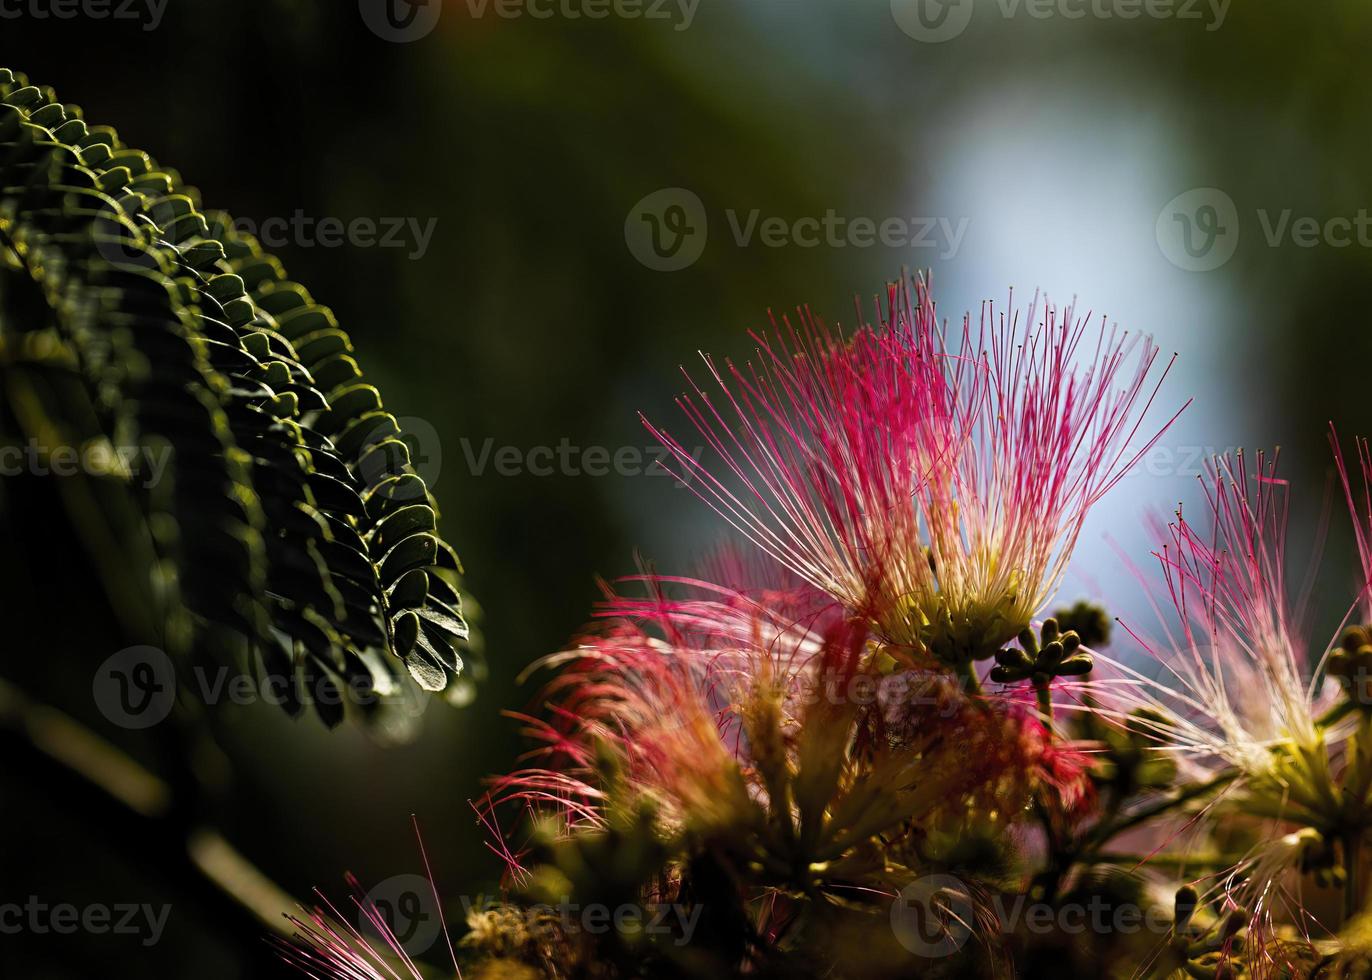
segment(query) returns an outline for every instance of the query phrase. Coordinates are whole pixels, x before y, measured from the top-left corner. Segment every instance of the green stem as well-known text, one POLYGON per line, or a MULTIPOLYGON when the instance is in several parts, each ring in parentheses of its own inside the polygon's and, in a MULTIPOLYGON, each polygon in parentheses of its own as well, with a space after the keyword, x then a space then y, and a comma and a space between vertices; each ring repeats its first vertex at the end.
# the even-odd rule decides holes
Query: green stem
POLYGON ((1145 864, 1178 868, 1190 866, 1223 868, 1232 866, 1241 859, 1237 856, 1231 856, 1214 853, 1201 853, 1189 855, 1175 854, 1163 852, 1156 854, 1134 854, 1111 852, 1097 852, 1092 856, 1092 861, 1125 866, 1139 866, 1145 864))
POLYGON ((956 669, 957 675, 962 679, 966 693, 970 696, 980 697, 982 693, 981 685, 977 675, 974 661, 968 660, 959 663, 956 669))
POLYGON ((1336 723, 1349 714, 1356 706, 1351 698, 1345 698, 1329 709, 1315 721, 1318 727, 1326 728, 1336 723))
POLYGON ((1359 853, 1360 849, 1360 833, 1356 831, 1346 831, 1342 838, 1344 853, 1345 874, 1343 904, 1343 922, 1345 926, 1361 910, 1361 901, 1359 875, 1360 869, 1359 853))
POLYGON ((1047 723, 1051 723, 1053 719, 1053 709, 1050 686, 1048 682, 1035 680, 1034 685, 1039 713, 1047 723))
POLYGON ((1095 844, 1087 849, 1088 855, 1105 842, 1123 832, 1148 821, 1168 811, 1223 787, 1233 781, 1238 775, 1236 771, 1228 771, 1220 774, 1205 782, 1194 785, 1183 790, 1175 796, 1148 806, 1134 812, 1108 827, 1103 827, 1091 835, 1095 844))

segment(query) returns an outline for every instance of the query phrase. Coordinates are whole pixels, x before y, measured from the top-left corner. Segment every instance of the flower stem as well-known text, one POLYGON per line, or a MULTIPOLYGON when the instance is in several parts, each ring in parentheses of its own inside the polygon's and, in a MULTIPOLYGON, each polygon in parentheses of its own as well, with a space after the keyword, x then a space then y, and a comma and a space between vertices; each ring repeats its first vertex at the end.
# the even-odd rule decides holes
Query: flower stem
POLYGON ((1360 870, 1360 832, 1351 830, 1344 833, 1342 841, 1344 853, 1345 874, 1343 904, 1343 922, 1345 926, 1361 909, 1361 900, 1359 874, 1360 870))
POLYGON ((1187 802, 1204 796, 1208 793, 1225 787, 1237 777, 1237 771, 1226 771, 1205 782, 1188 787, 1176 795, 1137 810, 1108 827, 1102 827, 1092 835, 1096 846, 1089 848, 1087 853, 1093 853, 1095 848, 1121 833, 1156 817, 1187 802))
POLYGON ((1164 852, 1152 854, 1105 852, 1098 852, 1091 856, 1093 861, 1124 866, 1137 867, 1145 864, 1173 868, 1200 867, 1209 867, 1224 868, 1232 866, 1240 860, 1239 856, 1210 853, 1186 854, 1172 854, 1164 852))
POLYGON ((981 685, 973 661, 969 660, 958 664, 956 671, 963 683, 965 691, 969 696, 980 697, 982 693, 981 685))
POLYGON ((1050 685, 1047 681, 1039 681, 1035 680, 1034 685, 1039 713, 1047 724, 1051 724, 1053 717, 1053 709, 1050 685))
POLYGON ((1345 698, 1324 713, 1315 721, 1320 728, 1326 728, 1342 719, 1356 707, 1351 699, 1345 698))

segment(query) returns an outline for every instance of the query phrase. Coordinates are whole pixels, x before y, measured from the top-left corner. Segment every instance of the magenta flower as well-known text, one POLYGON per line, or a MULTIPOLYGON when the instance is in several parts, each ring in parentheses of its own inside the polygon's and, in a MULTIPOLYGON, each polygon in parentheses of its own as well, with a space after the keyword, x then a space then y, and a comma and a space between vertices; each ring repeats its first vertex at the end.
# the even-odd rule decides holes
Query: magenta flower
MULTIPOLYGON (((882 667, 866 625, 847 616, 833 600, 809 586, 741 591, 696 580, 645 576, 646 598, 611 595, 600 609, 605 621, 574 649, 544 661, 560 671, 542 692, 547 718, 517 715, 536 744, 524 768, 494 779, 487 812, 510 802, 537 815, 554 814, 559 834, 610 827, 616 813, 646 805, 663 835, 735 839, 742 850, 760 846, 784 862, 806 853, 805 866, 845 868, 840 859, 869 844, 872 836, 923 823, 957 825, 973 814, 1011 820, 1023 812, 1033 787, 1045 787, 1068 821, 1078 821, 1095 805, 1087 758, 1078 747, 1050 734, 1032 711, 1010 699, 972 699, 944 673, 882 667)), ((503 843, 496 847, 521 881, 523 866, 503 843)))
POLYGON ((1327 885, 1348 875, 1347 814, 1360 808, 1357 765, 1350 765, 1349 728, 1337 722, 1338 684, 1318 680, 1333 643, 1312 646, 1306 620, 1306 593, 1294 598, 1287 579, 1288 484, 1277 474, 1277 457, 1259 453, 1253 466, 1243 452, 1215 460, 1202 483, 1207 494, 1202 522, 1194 523, 1180 513, 1166 528, 1157 557, 1163 575, 1162 636, 1154 640, 1126 627, 1163 670, 1160 677, 1116 664, 1123 682, 1110 688, 1122 713, 1145 709, 1133 721, 1159 738, 1160 748, 1191 762, 1195 776, 1223 789, 1211 815, 1224 826, 1249 826, 1261 840, 1212 881, 1212 893, 1222 894, 1230 907, 1247 910, 1246 963, 1255 976, 1284 976, 1292 950, 1280 937, 1282 923, 1295 923, 1302 932, 1315 926, 1298 895, 1302 872, 1313 873, 1327 885))
POLYGON ((1089 509, 1161 435, 1160 430, 1138 445, 1138 433, 1167 368, 1150 382, 1159 351, 1149 339, 1089 326, 1072 311, 1032 303, 1023 322, 985 306, 977 329, 965 317, 961 339, 951 345, 923 280, 912 295, 905 285, 889 287, 878 326, 865 325, 845 340, 806 312, 772 325, 771 336, 756 335, 758 362, 741 367, 704 360, 727 405, 721 411, 698 384, 678 402, 721 462, 717 473, 697 462, 681 443, 651 423, 644 423, 673 452, 677 475, 750 541, 801 578, 871 623, 886 642, 954 664, 987 657, 1029 623, 1055 592, 1089 509))
POLYGON ((1206 494, 1205 518, 1197 525, 1178 512, 1175 521, 1167 525, 1156 556, 1162 573, 1163 603, 1174 615, 1161 618, 1162 637, 1151 638, 1125 626, 1164 670, 1161 680, 1122 666, 1131 705, 1161 708, 1164 714, 1153 723, 1167 744, 1197 761, 1230 766, 1251 775, 1269 774, 1278 760, 1272 748, 1289 744, 1309 750, 1321 742, 1316 716, 1330 702, 1331 689, 1317 698, 1312 673, 1325 648, 1311 651, 1305 623, 1305 602, 1292 600, 1286 574, 1287 482, 1277 476, 1277 459, 1259 452, 1253 468, 1242 452, 1213 461, 1202 484, 1206 494))
POLYGON ((320 891, 315 891, 324 905, 301 911, 305 918, 289 917, 297 930, 294 942, 278 942, 278 950, 285 961, 310 976, 332 980, 398 980, 402 977, 423 980, 423 976, 406 952, 379 909, 371 902, 355 877, 348 875, 347 881, 352 893, 352 903, 380 938, 380 946, 353 925, 347 916, 320 891))
POLYGON ((1366 438, 1356 438, 1354 442, 1362 485, 1361 493, 1356 492, 1343 456, 1336 430, 1331 423, 1329 436, 1341 482, 1353 522, 1355 536, 1362 572, 1360 601, 1364 623, 1372 623, 1372 452, 1366 438))
MULTIPOLYGON (((385 916, 353 875, 347 874, 346 879, 351 891, 350 899, 360 921, 376 934, 374 939, 352 924, 352 920, 321 891, 315 891, 323 905, 301 910, 303 917, 287 916, 297 931, 292 941, 275 941, 278 951, 286 962, 316 980, 424 980, 424 975, 408 954, 385 916)), ((442 930, 456 977, 462 977, 446 922, 442 922, 442 907, 416 820, 415 832, 442 926, 442 930)))
POLYGON ((749 807, 754 790, 746 755, 761 746, 746 746, 741 732, 746 705, 775 691, 785 714, 793 714, 803 678, 833 648, 815 628, 834 621, 833 602, 816 600, 811 590, 768 590, 764 602, 741 591, 694 580, 644 576, 649 596, 640 600, 609 593, 600 610, 602 624, 571 650, 542 660, 538 666, 560 669, 539 698, 551 706, 550 719, 515 714, 538 746, 525 757, 534 764, 493 780, 490 806, 516 802, 542 812, 559 812, 566 827, 602 827, 609 779, 630 799, 650 802, 665 827, 728 823, 749 807), (687 590, 687 598, 668 598, 667 589, 687 590))

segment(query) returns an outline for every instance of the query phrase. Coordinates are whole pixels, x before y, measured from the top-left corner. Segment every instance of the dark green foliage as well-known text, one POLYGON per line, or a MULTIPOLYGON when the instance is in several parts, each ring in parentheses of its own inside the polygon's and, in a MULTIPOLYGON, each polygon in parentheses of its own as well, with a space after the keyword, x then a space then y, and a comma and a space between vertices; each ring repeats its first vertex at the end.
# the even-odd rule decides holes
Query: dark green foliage
MULTIPOLYGON (((335 318, 224 214, 202 212, 197 192, 141 151, 124 146, 112 129, 86 125, 78 109, 0 68, 0 442, 37 446, 40 458, 75 451, 83 462, 74 475, 46 476, 47 492, 55 492, 131 642, 154 643, 173 653, 248 658, 289 690, 288 709, 313 702, 326 723, 337 723, 347 702, 375 706, 412 679, 423 688, 465 699, 473 676, 457 583, 457 556, 437 534, 437 508, 376 388, 367 385, 335 318)), ((23 514, 9 513, 7 523, 22 527, 23 514)), ((0 482, 0 509, 10 497, 0 482)))
POLYGON ((1103 607, 1085 600, 1079 600, 1069 607, 1060 608, 1054 616, 1063 632, 1077 632, 1082 644, 1092 648, 1099 648, 1109 644, 1113 622, 1103 607))

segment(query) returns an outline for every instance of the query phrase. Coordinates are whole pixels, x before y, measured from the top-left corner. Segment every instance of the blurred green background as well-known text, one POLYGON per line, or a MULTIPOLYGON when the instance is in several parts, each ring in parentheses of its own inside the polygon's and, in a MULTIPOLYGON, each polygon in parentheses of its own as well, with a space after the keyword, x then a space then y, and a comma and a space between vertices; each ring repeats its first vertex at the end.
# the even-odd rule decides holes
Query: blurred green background
MULTIPOLYGON (((498 871, 468 806, 487 774, 510 767, 521 746, 502 709, 529 704, 516 674, 572 637, 597 596, 595 577, 633 572, 636 552, 665 570, 680 570, 721 533, 710 512, 669 478, 632 472, 586 475, 586 448, 652 450, 639 410, 696 444, 671 403, 699 349, 747 357, 746 330, 801 302, 843 324, 903 269, 930 268, 945 314, 1041 290, 1146 333, 1181 355, 1157 406, 1159 422, 1190 396, 1196 403, 1094 516, 1064 593, 1098 595, 1127 617, 1147 610, 1107 539, 1146 565, 1140 515, 1192 496, 1201 457, 1231 447, 1281 444, 1298 528, 1308 527, 1326 498, 1329 418, 1347 433, 1372 431, 1366 303, 1372 244, 1323 223, 1372 208, 1366 100, 1372 9, 1359 2, 1136 5, 1127 0, 1049 5, 992 0, 801 3, 796 0, 712 0, 641 8, 663 16, 573 18, 579 0, 522 8, 472 0, 430 0, 431 31, 402 44, 368 27, 384 14, 366 0, 168 0, 160 14, 134 0, 130 17, 43 17, 44 0, 10 0, 0 18, 0 58, 183 173, 207 202, 259 225, 271 217, 404 218, 434 229, 426 247, 336 246, 296 238, 276 249, 293 276, 334 309, 390 409, 415 429, 448 536, 465 562, 493 675, 470 709, 431 705, 415 743, 383 748, 352 726, 331 733, 262 705, 216 711, 219 740, 237 777, 219 823, 245 855, 298 897, 318 883, 336 893, 345 868, 367 883, 420 869, 407 819, 419 814, 439 881, 450 899, 495 887, 498 871), (673 272, 643 263, 644 198, 666 188, 704 213, 686 213, 698 259, 673 272), (859 220, 905 219, 911 242, 865 244, 859 220), (831 213, 853 234, 811 245, 797 220, 831 213), (573 463, 543 476, 533 449, 566 445, 573 463), (1322 225, 1309 245, 1291 224, 1305 217, 1322 225), (760 230, 746 242, 734 233, 756 212, 760 230), (785 219, 781 240, 761 234, 767 218, 785 219)), ((0 901, 39 893, 67 901, 173 901, 166 937, 153 947, 109 936, 0 938, 13 976, 262 977, 275 970, 259 937, 163 877, 154 849, 32 764, 0 767, 0 901)), ((61 653, 44 694, 91 723, 89 671, 114 648, 71 653, 45 636, 8 636, 15 651, 61 653)), ((1342 615, 1351 565, 1346 536, 1335 532, 1327 550, 1334 590, 1316 603, 1321 630, 1342 615)))

